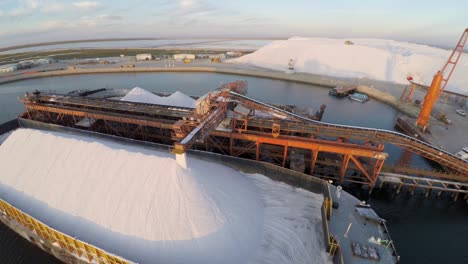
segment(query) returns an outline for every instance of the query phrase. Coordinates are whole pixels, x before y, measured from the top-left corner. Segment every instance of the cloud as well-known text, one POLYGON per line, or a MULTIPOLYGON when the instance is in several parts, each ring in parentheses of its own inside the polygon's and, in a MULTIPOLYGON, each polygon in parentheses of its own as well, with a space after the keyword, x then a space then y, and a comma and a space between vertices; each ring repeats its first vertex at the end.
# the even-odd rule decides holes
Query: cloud
POLYGON ((122 16, 114 15, 103 14, 96 17, 100 18, 98 19, 105 20, 123 20, 123 17, 122 16))
POLYGON ((92 16, 84 16, 79 19, 78 24, 80 26, 84 26, 93 27, 106 25, 107 22, 112 21, 123 20, 123 17, 116 15, 100 14, 102 15, 92 16))
POLYGON ((101 6, 101 3, 96 1, 82 1, 78 2, 74 2, 73 5, 75 7, 81 9, 93 9, 98 7, 101 6))
POLYGON ((43 7, 47 6, 48 3, 44 2, 46 1, 35 0, 20 0, 19 2, 19 6, 15 8, 9 12, 9 15, 15 17, 21 16, 28 15, 34 12, 35 11, 39 10, 43 7))
POLYGON ((5 31, 0 31, 0 36, 8 36, 12 37, 25 36, 29 36, 40 35, 48 32, 52 32, 58 30, 66 28, 68 28, 72 25, 70 23, 66 21, 54 20, 51 20, 36 24, 35 27, 27 27, 12 29, 5 31))
POLYGON ((8 12, 7 14, 12 17, 22 17, 34 14, 35 13, 44 13, 48 14, 51 13, 55 13, 80 10, 87 11, 98 8, 102 5, 100 2, 94 1, 83 1, 68 3, 56 0, 20 0, 17 7, 8 12))
POLYGON ((57 2, 51 2, 41 7, 40 11, 46 12, 47 13, 62 12, 68 9, 68 7, 66 4, 57 2))
POLYGON ((26 6, 30 8, 35 9, 41 6, 41 1, 37 0, 24 0, 22 1, 25 5, 26 6))
POLYGON ((182 0, 180 3, 182 7, 188 7, 193 5, 195 1, 193 0, 182 0))
POLYGON ((46 21, 40 24, 39 23, 38 29, 41 31, 46 31, 55 30, 63 28, 66 28, 70 26, 69 22, 57 20, 52 20, 50 21, 46 21))

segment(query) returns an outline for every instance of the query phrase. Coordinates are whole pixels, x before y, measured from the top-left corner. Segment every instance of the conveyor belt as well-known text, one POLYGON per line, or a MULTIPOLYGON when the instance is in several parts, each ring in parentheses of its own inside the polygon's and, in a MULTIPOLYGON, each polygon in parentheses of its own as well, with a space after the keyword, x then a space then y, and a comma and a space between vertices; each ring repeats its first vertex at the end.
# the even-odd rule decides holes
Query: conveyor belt
POLYGON ((126 113, 130 112, 135 115, 154 116, 168 116, 176 118, 180 118, 189 116, 193 110, 192 108, 179 107, 142 103, 130 102, 115 100, 98 99, 70 96, 59 96, 40 95, 32 97, 26 97, 22 98, 22 102, 26 103, 32 101, 46 105, 62 106, 66 106, 89 109, 107 111, 111 111, 117 113, 126 113))
MULTIPOLYGON (((316 135, 337 137, 382 143, 389 143, 411 151, 430 160, 434 161, 454 171, 455 176, 460 174, 468 179, 468 162, 467 162, 444 150, 412 137, 393 131, 381 129, 369 128, 354 126, 333 124, 309 119, 280 109, 237 93, 231 92, 234 98, 240 102, 247 101, 251 104, 254 103, 263 107, 267 107, 273 111, 282 113, 284 115, 291 117, 292 120, 280 120, 281 127, 300 130, 316 135)), ((271 128, 274 121, 266 120, 249 120, 249 125, 261 125, 262 122, 271 128)))

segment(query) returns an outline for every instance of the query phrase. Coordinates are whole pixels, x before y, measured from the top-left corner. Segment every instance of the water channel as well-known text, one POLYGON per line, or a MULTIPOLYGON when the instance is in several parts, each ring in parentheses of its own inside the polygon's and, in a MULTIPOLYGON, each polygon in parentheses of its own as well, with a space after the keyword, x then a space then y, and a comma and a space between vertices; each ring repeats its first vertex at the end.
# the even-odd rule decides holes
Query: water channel
MULTIPOLYGON (((0 124, 13 118, 25 108, 16 99, 27 91, 39 90, 66 93, 73 90, 105 88, 130 89, 136 86, 152 91, 165 92, 181 91, 187 94, 200 96, 216 88, 221 84, 239 79, 247 80, 249 85, 248 96, 267 102, 300 106, 318 109, 321 104, 328 105, 322 121, 329 122, 394 130, 394 123, 398 113, 395 109, 374 99, 364 104, 346 99, 340 99, 328 96, 328 89, 304 84, 260 78, 210 73, 141 73, 131 74, 124 73, 120 74, 95 74, 44 78, 27 80, 0 85, 0 124)), ((350 190, 354 195, 367 200, 387 223, 403 263, 468 263, 468 252, 465 247, 468 243, 468 210, 463 202, 453 203, 447 195, 437 198, 424 198, 418 193, 412 196, 404 192, 398 195, 387 189, 374 191, 370 197, 358 187, 350 190)), ((396 163, 401 155, 401 149, 386 144, 386 151, 390 154, 387 163, 396 163)), ((426 160, 413 155, 412 165, 426 167, 430 166, 426 160)), ((18 253, 27 255, 28 249, 18 248, 18 253)))

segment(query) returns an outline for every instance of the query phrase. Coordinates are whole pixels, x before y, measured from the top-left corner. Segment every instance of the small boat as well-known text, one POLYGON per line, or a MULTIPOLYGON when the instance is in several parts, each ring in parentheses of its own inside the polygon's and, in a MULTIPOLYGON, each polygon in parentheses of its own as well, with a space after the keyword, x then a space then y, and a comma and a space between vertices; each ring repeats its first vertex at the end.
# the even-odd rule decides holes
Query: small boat
POLYGON ((465 110, 461 109, 457 109, 456 112, 458 114, 462 116, 466 116, 466 114, 465 110))
POLYGON ((344 86, 338 85, 340 86, 337 86, 333 89, 329 91, 329 95, 339 97, 343 97, 355 92, 354 91, 358 88, 357 87, 356 85, 352 85, 344 86))
POLYGON ((369 100, 369 97, 367 95, 359 93, 354 93, 350 95, 349 94, 349 98, 352 100, 353 100, 363 103, 369 100))

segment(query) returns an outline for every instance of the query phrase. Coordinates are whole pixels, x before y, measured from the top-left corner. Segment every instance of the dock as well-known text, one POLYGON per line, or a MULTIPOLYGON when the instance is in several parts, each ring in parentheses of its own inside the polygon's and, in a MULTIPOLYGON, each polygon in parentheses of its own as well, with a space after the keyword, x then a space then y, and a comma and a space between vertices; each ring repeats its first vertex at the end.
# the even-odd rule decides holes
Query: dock
POLYGON ((444 193, 448 193, 452 196, 454 201, 458 201, 460 194, 468 204, 468 183, 460 183, 456 182, 437 179, 414 177, 400 174, 388 173, 382 173, 379 178, 380 185, 378 186, 382 188, 384 184, 392 187, 398 195, 402 189, 406 187, 408 191, 413 196, 417 188, 423 190, 424 197, 429 197, 433 192, 438 198, 444 193))
POLYGON ((237 85, 227 84, 201 97, 196 109, 136 103, 76 96, 49 94, 30 94, 21 98, 27 111, 19 116, 20 122, 31 121, 70 127, 139 140, 170 145, 173 153, 184 153, 190 148, 261 161, 265 161, 284 168, 299 168, 300 172, 319 177, 341 185, 346 182, 368 185, 372 191, 380 174, 384 172, 426 178, 435 178, 459 182, 468 182, 468 163, 443 149, 413 137, 393 131, 325 123, 289 112, 272 105, 255 100, 246 96, 246 83, 236 81, 237 85), (388 155, 384 148, 384 143, 389 143, 439 164, 447 169, 438 171, 399 165, 384 164, 388 155), (88 126, 80 126, 80 121, 86 118, 94 121, 88 126))
POLYGON ((451 113, 451 123, 449 124, 439 121, 433 118, 428 129, 424 132, 415 125, 416 121, 416 118, 405 116, 401 116, 397 118, 395 126, 406 134, 451 153, 453 154, 459 151, 464 147, 468 146, 468 137, 466 137, 466 132, 468 128, 468 121, 466 117, 460 116, 454 113, 451 113))

